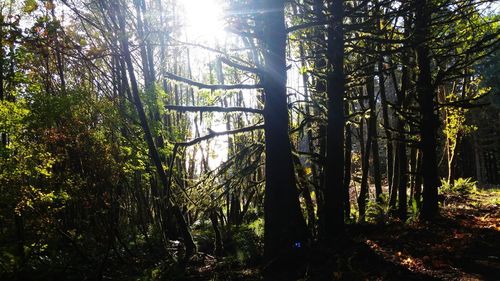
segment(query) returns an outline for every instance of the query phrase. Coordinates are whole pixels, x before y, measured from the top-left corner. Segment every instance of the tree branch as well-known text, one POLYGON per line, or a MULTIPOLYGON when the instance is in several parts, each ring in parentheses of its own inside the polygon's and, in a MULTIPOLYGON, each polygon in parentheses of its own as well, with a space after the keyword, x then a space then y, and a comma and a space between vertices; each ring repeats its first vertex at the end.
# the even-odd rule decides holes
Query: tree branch
POLYGON ((259 69, 243 65, 236 63, 232 61, 225 57, 220 56, 222 57, 220 57, 221 62, 222 62, 229 66, 245 71, 257 74, 260 74, 261 72, 259 69))
POLYGON ((213 132, 207 135, 185 142, 180 143, 176 143, 176 146, 180 146, 185 147, 193 145, 205 140, 206 140, 219 136, 228 135, 232 135, 245 132, 264 129, 264 125, 260 124, 262 125, 256 125, 242 128, 238 129, 221 132, 213 132))
POLYGON ((312 27, 321 26, 325 25, 329 23, 327 20, 322 20, 324 21, 317 21, 309 22, 292 26, 286 28, 286 33, 290 33, 303 29, 311 28, 312 27))
POLYGON ((250 113, 263 114, 263 110, 259 109, 240 107, 229 107, 207 106, 184 106, 170 105, 166 105, 164 109, 171 110, 182 112, 246 112, 250 113))
POLYGON ((241 84, 230 85, 206 84, 194 81, 190 79, 178 76, 172 73, 165 73, 165 77, 179 82, 185 83, 189 85, 194 86, 201 89, 220 90, 224 90, 245 89, 255 89, 262 88, 262 86, 261 85, 241 84))

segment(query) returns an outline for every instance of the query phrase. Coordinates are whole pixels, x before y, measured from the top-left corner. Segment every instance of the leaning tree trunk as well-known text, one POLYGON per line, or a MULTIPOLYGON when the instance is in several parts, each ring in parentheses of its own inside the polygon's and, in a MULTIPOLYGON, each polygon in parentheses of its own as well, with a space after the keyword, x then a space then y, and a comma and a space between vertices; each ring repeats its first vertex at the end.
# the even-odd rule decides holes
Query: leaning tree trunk
POLYGON ((261 8, 265 13, 262 18, 263 43, 264 51, 264 70, 261 79, 265 94, 265 103, 264 116, 265 126, 266 162, 265 166, 266 176, 264 212, 265 213, 264 256, 266 263, 266 268, 264 274, 265 280, 292 280, 298 277, 298 272, 289 268, 299 268, 301 264, 300 249, 307 240, 307 234, 306 225, 299 204, 289 134, 289 124, 286 88, 286 58, 285 54, 286 40, 284 10, 285 0, 270 0, 261 2, 261 8))
POLYGON ((137 111, 142 129, 143 129, 144 137, 148 147, 148 151, 152 161, 156 169, 164 190, 164 199, 175 215, 186 246, 187 254, 190 255, 196 251, 196 246, 191 235, 187 224, 178 207, 174 206, 169 195, 169 182, 158 152, 155 145, 151 131, 149 127, 147 119, 139 93, 138 84, 136 78, 127 36, 125 36, 125 19, 121 10, 122 6, 114 5, 114 11, 118 20, 120 37, 120 41, 122 56, 125 61, 130 81, 131 88, 131 92, 133 99, 133 103, 137 111))

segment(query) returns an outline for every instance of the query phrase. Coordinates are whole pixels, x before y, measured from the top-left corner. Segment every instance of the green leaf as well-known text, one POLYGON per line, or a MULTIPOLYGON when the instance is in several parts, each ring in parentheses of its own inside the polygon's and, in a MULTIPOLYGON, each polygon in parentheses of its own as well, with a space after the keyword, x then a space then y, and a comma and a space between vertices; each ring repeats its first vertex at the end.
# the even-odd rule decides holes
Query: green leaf
POLYGON ((24 3, 23 11, 26 13, 30 14, 35 11, 38 7, 36 0, 25 0, 24 3))

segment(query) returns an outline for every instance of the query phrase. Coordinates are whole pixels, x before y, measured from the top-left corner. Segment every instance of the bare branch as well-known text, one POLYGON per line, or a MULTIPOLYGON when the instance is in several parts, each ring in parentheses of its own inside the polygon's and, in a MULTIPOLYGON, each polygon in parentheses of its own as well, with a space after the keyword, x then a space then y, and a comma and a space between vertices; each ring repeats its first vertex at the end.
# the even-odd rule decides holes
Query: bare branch
POLYGON ((213 132, 209 134, 186 142, 181 143, 177 143, 174 145, 185 147, 190 146, 215 137, 219 136, 228 135, 232 135, 240 133, 252 131, 256 130, 260 130, 264 129, 264 125, 260 124, 262 125, 256 125, 242 128, 238 129, 221 132, 213 132))
POLYGON ((206 84, 191 80, 191 79, 186 78, 178 76, 172 73, 165 73, 165 77, 179 82, 185 83, 189 85, 194 86, 201 89, 219 90, 223 90, 246 89, 258 89, 263 87, 261 85, 243 84, 226 85, 220 84, 221 85, 215 84, 206 84))
POLYGON ((207 106, 183 106, 171 105, 167 105, 166 104, 165 109, 169 110, 173 110, 181 112, 246 112, 250 113, 263 114, 263 110, 259 109, 240 107, 229 107, 207 106))
POLYGON ((245 71, 257 74, 260 74, 261 72, 259 69, 243 65, 236 63, 224 57, 220 57, 221 62, 222 62, 234 68, 236 68, 245 71))

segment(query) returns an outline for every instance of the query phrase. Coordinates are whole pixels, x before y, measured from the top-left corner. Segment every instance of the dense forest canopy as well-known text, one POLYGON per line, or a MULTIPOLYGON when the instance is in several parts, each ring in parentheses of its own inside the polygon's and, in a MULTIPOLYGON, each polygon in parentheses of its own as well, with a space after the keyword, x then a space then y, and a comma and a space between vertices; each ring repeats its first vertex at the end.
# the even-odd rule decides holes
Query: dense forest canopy
POLYGON ((0 279, 7 280, 414 280, 476 278, 491 279, 500 268, 500 58, 500 3, 493 0, 289 0, 1 0, 0 12, 0 279), (414 246, 390 247, 405 241, 414 246))

